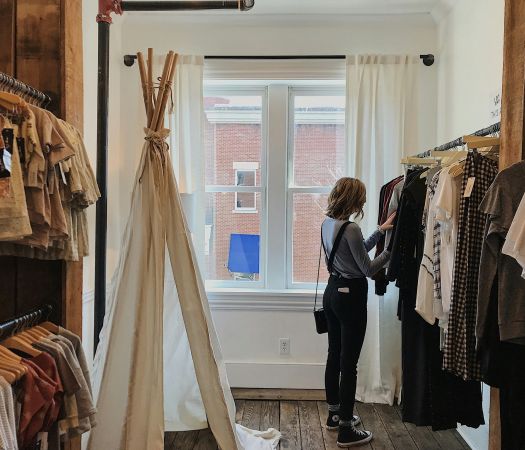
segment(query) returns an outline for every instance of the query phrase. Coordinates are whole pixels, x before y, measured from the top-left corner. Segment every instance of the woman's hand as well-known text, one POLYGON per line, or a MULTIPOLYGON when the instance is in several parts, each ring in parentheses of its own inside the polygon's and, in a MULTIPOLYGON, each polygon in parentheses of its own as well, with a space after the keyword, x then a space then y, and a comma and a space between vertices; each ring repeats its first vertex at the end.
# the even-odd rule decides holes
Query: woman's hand
POLYGON ((396 212, 392 213, 385 222, 379 226, 379 230, 383 232, 384 232, 393 228, 393 222, 396 216, 396 212))

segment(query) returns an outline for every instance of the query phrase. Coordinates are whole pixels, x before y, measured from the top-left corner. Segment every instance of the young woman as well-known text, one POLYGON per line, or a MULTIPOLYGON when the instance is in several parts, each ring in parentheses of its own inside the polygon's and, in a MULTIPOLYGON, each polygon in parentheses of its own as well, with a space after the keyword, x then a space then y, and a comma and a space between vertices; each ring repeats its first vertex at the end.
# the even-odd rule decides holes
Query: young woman
POLYGON ((385 251, 372 261, 368 253, 377 243, 386 230, 391 228, 395 213, 364 242, 360 226, 353 222, 343 225, 352 217, 363 216, 363 208, 366 201, 366 187, 360 180, 352 178, 341 178, 336 183, 329 196, 325 220, 322 225, 322 240, 327 262, 339 231, 345 226, 335 252, 328 284, 323 296, 323 304, 328 326, 328 335, 329 345, 325 376, 325 385, 329 414, 326 427, 332 430, 339 430, 337 443, 339 447, 350 447, 368 443, 372 438, 372 432, 359 430, 355 427, 360 423, 360 418, 353 414, 356 390, 357 366, 366 331, 368 283, 366 277, 370 277, 385 266, 390 256, 389 252, 385 251))

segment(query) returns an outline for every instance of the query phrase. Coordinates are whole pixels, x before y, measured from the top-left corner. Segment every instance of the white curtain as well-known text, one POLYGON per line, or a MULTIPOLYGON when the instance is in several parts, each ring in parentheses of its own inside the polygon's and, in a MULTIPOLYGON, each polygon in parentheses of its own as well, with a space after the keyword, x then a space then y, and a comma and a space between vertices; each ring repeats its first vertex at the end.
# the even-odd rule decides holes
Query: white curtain
POLYGON ((171 137, 175 175, 178 182, 181 198, 189 229, 192 234, 196 253, 200 263, 204 255, 205 193, 205 158, 203 132, 204 117, 203 82, 204 56, 180 55, 178 61, 176 77, 174 87, 174 99, 175 105, 171 124, 174 131, 171 137))
MULTIPOLYGON (((380 187, 402 173, 400 162, 408 145, 412 145, 417 126, 414 115, 417 89, 417 58, 408 56, 364 55, 347 56, 347 105, 346 134, 350 176, 360 178, 367 185, 367 202, 365 206, 365 218, 360 222, 365 237, 373 232, 377 225, 380 187)), ((374 282, 370 280, 367 331, 359 363, 358 382, 356 398, 361 401, 393 404, 394 398, 400 396, 401 378, 401 333, 397 313, 398 289, 391 284, 385 296, 376 296, 374 288, 374 282)))

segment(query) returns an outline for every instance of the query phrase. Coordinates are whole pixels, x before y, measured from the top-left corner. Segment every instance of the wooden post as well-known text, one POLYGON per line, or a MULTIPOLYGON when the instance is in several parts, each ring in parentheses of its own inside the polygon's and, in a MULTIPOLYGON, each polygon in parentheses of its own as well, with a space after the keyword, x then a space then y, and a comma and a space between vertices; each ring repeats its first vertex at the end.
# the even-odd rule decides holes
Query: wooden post
MULTIPOLYGON (((504 48, 502 99, 501 142, 500 155, 500 170, 524 159, 525 121, 524 109, 525 101, 525 0, 505 0, 504 48)), ((499 390, 492 387, 490 399, 489 446, 489 450, 501 450, 501 428, 499 390)))

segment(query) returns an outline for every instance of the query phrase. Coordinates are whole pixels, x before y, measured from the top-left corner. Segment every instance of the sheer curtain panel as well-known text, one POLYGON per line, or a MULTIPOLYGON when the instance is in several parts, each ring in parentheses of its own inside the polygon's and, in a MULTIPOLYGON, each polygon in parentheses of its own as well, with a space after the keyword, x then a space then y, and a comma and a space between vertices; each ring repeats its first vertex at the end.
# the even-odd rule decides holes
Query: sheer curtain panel
MULTIPOLYGON (((364 219, 360 222, 365 237, 373 232, 377 224, 380 187, 402 173, 400 161, 417 128, 414 115, 417 87, 417 58, 409 56, 365 55, 347 56, 347 105, 346 134, 350 176, 360 178, 367 186, 367 200, 364 219)), ((398 289, 391 284, 385 296, 376 296, 373 282, 369 282, 369 291, 367 332, 359 363, 357 399, 361 401, 393 404, 395 397, 399 398, 401 383, 401 328, 397 316, 398 289)))

